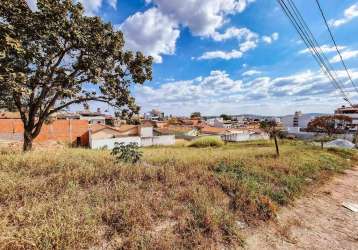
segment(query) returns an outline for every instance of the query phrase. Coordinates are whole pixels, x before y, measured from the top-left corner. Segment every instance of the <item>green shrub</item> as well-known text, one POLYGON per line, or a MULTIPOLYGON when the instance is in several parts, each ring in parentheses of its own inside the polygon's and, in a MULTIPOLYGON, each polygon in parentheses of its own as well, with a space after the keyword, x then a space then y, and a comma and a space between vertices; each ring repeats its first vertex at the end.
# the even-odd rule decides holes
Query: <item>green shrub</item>
POLYGON ((139 162, 142 156, 142 152, 139 151, 139 147, 137 143, 130 143, 127 145, 126 145, 123 143, 115 143, 115 146, 111 153, 114 157, 115 156, 117 162, 124 162, 131 163, 135 164, 135 163, 139 162))
POLYGON ((196 147, 200 148, 207 147, 219 147, 224 145, 224 143, 220 138, 216 137, 211 137, 207 136, 209 137, 202 137, 198 139, 195 140, 189 144, 189 147, 196 147))

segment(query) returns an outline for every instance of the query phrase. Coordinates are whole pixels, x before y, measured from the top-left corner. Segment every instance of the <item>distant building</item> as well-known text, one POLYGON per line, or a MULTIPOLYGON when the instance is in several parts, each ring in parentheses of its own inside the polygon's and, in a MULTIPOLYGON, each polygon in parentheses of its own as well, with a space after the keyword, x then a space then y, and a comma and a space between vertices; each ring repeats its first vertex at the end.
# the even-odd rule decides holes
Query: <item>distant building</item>
MULTIPOLYGON (((358 105, 353 105, 352 107, 348 107, 342 106, 342 107, 335 110, 335 114, 340 115, 344 115, 349 116, 352 120, 352 122, 350 126, 348 126, 350 130, 355 131, 357 131, 358 127, 358 105)), ((339 127, 339 124, 338 125, 339 127)))
POLYGON ((217 117, 219 118, 213 118, 207 119, 206 123, 211 126, 218 128, 223 128, 227 129, 232 128, 233 124, 232 126, 232 121, 225 120, 221 117, 217 117))
POLYGON ((85 110, 87 111, 83 111, 79 112, 80 118, 80 120, 87 120, 89 124, 101 124, 105 125, 106 123, 106 115, 101 113, 99 109, 97 112, 93 112, 89 111, 85 110))
POLYGON ((149 112, 144 114, 144 119, 146 120, 159 121, 163 121, 165 117, 164 112, 162 112, 159 110, 153 109, 153 110, 149 112))
POLYGON ((100 124, 94 124, 91 128, 89 139, 91 148, 96 149, 105 148, 112 149, 115 147, 115 143, 125 143, 123 144, 135 143, 143 147, 157 145, 171 145, 175 144, 175 136, 173 135, 154 136, 153 127, 149 126, 131 125, 123 125, 119 127, 112 127, 100 124))
MULTIPOLYGON (((300 111, 296 111, 294 115, 290 115, 282 117, 280 118, 281 122, 286 129, 293 128, 307 128, 309 122, 315 118, 315 116, 304 114, 300 111)), ((293 129, 296 130, 298 129, 293 129)))

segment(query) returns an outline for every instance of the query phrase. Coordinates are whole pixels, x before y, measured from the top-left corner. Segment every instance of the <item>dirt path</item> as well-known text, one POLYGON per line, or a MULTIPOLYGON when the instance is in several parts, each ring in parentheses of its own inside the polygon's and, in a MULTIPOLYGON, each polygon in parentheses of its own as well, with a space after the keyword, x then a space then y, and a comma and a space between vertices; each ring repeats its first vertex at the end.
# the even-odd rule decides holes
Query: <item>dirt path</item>
POLYGON ((308 197, 300 199, 293 206, 282 209, 279 213, 278 222, 272 223, 265 227, 261 227, 254 229, 248 229, 245 233, 247 246, 246 249, 340 249, 358 250, 358 213, 355 213, 342 206, 342 202, 349 202, 358 203, 358 167, 345 171, 345 174, 338 176, 308 197))

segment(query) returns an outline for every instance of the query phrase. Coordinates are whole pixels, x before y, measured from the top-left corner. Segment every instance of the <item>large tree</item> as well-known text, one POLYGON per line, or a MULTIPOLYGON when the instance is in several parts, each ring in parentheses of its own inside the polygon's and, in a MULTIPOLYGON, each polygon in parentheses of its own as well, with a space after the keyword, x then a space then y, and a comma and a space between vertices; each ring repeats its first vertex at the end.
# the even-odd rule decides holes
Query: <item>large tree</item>
POLYGON ((325 116, 320 116, 313 119, 313 120, 309 122, 307 127, 308 131, 317 132, 322 132, 327 133, 328 137, 319 137, 319 140, 321 144, 321 145, 322 150, 324 146, 324 142, 331 140, 332 135, 338 132, 341 132, 338 130, 342 130, 337 128, 337 122, 344 124, 346 123, 350 123, 352 122, 352 118, 348 116, 344 115, 327 115, 325 116))
POLYGON ((37 0, 38 11, 30 10, 25 0, 1 0, 0 11, 0 104, 11 107, 15 106, 20 113, 24 128, 24 151, 31 149, 33 140, 40 132, 43 124, 51 115, 74 104, 92 101, 104 102, 120 110, 124 108, 135 113, 139 110, 129 89, 132 84, 141 84, 152 78, 152 58, 144 56, 141 52, 134 53, 124 50, 124 41, 122 33, 113 29, 111 23, 105 23, 98 17, 85 17, 82 5, 71 0, 37 0))
POLYGON ((307 125, 309 131, 322 131, 328 134, 329 138, 330 137, 335 133, 339 132, 339 130, 336 126, 337 122, 344 123, 350 123, 352 122, 352 118, 348 116, 344 115, 329 115, 325 116, 321 116, 317 117, 308 123, 308 127, 307 125))

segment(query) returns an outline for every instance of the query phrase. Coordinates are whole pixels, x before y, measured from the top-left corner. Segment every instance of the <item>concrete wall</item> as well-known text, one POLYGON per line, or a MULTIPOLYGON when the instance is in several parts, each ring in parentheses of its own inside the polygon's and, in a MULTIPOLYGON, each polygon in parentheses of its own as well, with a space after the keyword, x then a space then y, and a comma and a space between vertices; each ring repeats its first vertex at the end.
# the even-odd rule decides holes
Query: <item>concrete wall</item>
POLYGON ((143 137, 153 137, 153 127, 140 127, 140 136, 143 137))
POLYGON ((300 133, 300 127, 287 127, 287 132, 290 133, 300 133))
POLYGON ((233 134, 223 135, 222 138, 224 141, 239 142, 244 141, 261 140, 267 140, 269 139, 269 135, 266 133, 257 134, 255 133, 231 133, 233 134))
POLYGON ((115 147, 115 143, 123 143, 126 145, 130 143, 136 143, 139 145, 141 145, 141 138, 139 137, 124 137, 120 138, 104 139, 90 139, 90 147, 93 149, 99 149, 103 148, 112 149, 115 147))
POLYGON ((174 145, 175 143, 175 136, 173 135, 166 135, 164 136, 158 136, 152 137, 153 139, 153 145, 174 145))
POLYGON ((143 138, 137 137, 123 137, 119 138, 103 139, 93 139, 93 137, 90 141, 90 145, 92 149, 100 149, 105 147, 108 149, 112 149, 115 147, 115 143, 122 143, 122 142, 127 145, 127 144, 132 143, 136 143, 140 146, 144 147, 158 145, 174 145, 175 143, 175 136, 173 135, 167 135, 165 136, 159 136, 143 138))

